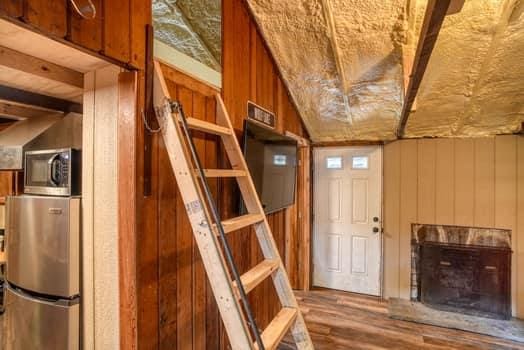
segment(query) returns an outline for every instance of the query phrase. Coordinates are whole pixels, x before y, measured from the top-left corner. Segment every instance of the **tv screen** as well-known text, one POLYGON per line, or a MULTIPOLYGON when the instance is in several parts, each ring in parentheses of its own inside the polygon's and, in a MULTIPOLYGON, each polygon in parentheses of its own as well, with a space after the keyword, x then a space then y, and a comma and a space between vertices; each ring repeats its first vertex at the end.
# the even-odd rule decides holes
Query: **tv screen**
MULTIPOLYGON (((246 120, 244 124, 244 153, 248 167, 252 177, 258 194, 265 212, 270 213, 289 206, 294 203, 296 177, 297 151, 297 142, 293 139, 277 133, 272 130, 253 121, 246 120)), ((242 213, 247 212, 243 206, 242 213)))

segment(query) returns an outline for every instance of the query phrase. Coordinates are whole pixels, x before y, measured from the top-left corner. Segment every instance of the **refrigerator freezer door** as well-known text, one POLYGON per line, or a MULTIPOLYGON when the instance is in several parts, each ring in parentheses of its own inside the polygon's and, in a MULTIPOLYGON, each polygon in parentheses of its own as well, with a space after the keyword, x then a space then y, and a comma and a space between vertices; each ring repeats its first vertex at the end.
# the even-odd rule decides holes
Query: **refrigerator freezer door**
POLYGON ((12 284, 22 289, 47 295, 68 298, 79 295, 80 255, 80 239, 79 235, 80 227, 80 199, 76 198, 42 197, 36 196, 7 197, 6 235, 7 269, 6 279, 12 284))
POLYGON ((79 349, 80 337, 80 330, 79 319, 80 307, 78 303, 69 306, 60 302, 49 302, 31 298, 27 295, 8 287, 6 293, 5 333, 6 339, 6 350, 25 350, 29 349, 48 350, 74 350, 79 349))

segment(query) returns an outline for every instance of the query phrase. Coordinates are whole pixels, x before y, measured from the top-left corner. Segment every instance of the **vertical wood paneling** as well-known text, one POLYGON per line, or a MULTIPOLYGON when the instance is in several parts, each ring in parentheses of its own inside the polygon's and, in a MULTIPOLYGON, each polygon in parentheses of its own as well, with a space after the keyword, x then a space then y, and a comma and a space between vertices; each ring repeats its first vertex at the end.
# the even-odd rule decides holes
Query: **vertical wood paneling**
POLYGON ((143 70, 145 66, 146 34, 146 25, 151 23, 152 11, 151 1, 137 0, 130 0, 130 64, 143 70))
MULTIPOLYGON (((217 349, 220 344, 220 328, 218 308, 208 281, 206 277, 204 277, 207 283, 206 286, 206 310, 205 327, 206 345, 208 349, 217 349)), ((218 138, 213 135, 206 135, 205 160, 206 167, 211 168, 218 168, 218 162, 217 158, 218 152, 217 146, 218 138)), ((206 97, 206 120, 212 123, 216 123, 216 105, 215 98, 211 96, 212 97, 206 97)), ((209 185, 216 204, 219 194, 218 179, 209 179, 209 185)))
POLYGON ((454 195, 454 209, 455 225, 472 226, 474 223, 474 214, 475 184, 474 178, 475 168, 474 145, 474 139, 457 139, 455 142, 454 183, 454 195))
POLYGON ((104 25, 103 52, 108 56, 116 59, 122 62, 130 62, 130 43, 131 39, 130 30, 130 0, 120 0, 116 1, 103 1, 104 25))
POLYGON ((517 287, 516 298, 517 296, 517 316, 524 319, 524 136, 517 136, 517 157, 518 161, 517 170, 517 231, 514 237, 514 244, 515 242, 513 258, 517 264, 517 272, 515 284, 517 287))
POLYGON ((452 224, 454 221, 454 192, 455 188, 454 183, 454 163, 454 139, 435 139, 436 147, 436 169, 435 184, 435 222, 438 224, 452 224))
POLYGON ((388 297, 399 297, 399 246, 400 216, 400 186, 401 182, 400 159, 400 143, 394 142, 384 146, 384 173, 388 175, 384 179, 384 222, 384 255, 383 259, 384 269, 384 294, 388 297))
POLYGON ((435 222, 435 213, 436 195, 435 191, 436 179, 436 144, 433 140, 423 139, 418 141, 418 205, 418 219, 419 223, 431 223, 435 222))
POLYGON ((0 13, 3 13, 9 16, 16 18, 23 16, 23 2, 19 0, 2 0, 0 3, 0 13))
MULTIPOLYGON (((512 136, 500 136, 495 139, 495 153, 494 157, 495 163, 495 186, 494 191, 495 227, 500 228, 512 229, 512 246, 516 248, 517 238, 516 225, 517 203, 517 156, 516 139, 512 136)), ((517 282, 517 259, 512 258, 512 280, 517 282)), ((516 310, 516 283, 512 283, 512 300, 513 310, 516 310)))
POLYGON ((521 276, 524 269, 524 189, 524 137, 508 135, 494 138, 472 139, 448 139, 402 140, 385 146, 384 157, 384 183, 385 273, 384 277, 386 296, 394 296, 409 297, 410 274, 410 233, 408 228, 413 222, 470 226, 498 227, 512 229, 512 244, 514 252, 512 264, 513 312, 519 317, 524 317, 524 280, 521 276), (434 205, 421 202, 433 194, 434 205), (443 170, 448 163, 453 165, 443 170))
MULTIPOLYGON (((100 53, 124 64, 129 64, 136 68, 143 69, 145 61, 145 26, 151 22, 151 0, 113 0, 109 1, 97 0, 91 0, 96 9, 96 17, 92 19, 83 19, 74 9, 68 0, 1 0, 0 5, 0 13, 10 17, 15 20, 23 21, 44 34, 53 37, 63 38, 88 50, 100 53)), ((84 6, 85 1, 78 4, 84 6)))
POLYGON ((45 33, 62 38, 66 36, 67 30, 67 9, 66 0, 55 0, 51 1, 47 0, 25 0, 24 20, 28 23, 40 29, 45 33))
POLYGON ((416 140, 407 140, 400 143, 400 206, 399 210, 400 220, 399 243, 399 279, 400 297, 409 299, 411 283, 410 275, 411 269, 411 224, 417 222, 417 186, 412 185, 417 183, 418 175, 417 171, 418 149, 416 140))
MULTIPOLYGON (((206 339, 205 335, 206 315, 206 278, 205 271, 196 242, 192 241, 193 259, 192 263, 193 267, 193 283, 192 287, 193 295, 192 299, 193 307, 193 350, 202 350, 206 348, 206 339)), ((203 95, 193 92, 193 99, 192 97, 193 109, 192 116, 197 119, 206 120, 206 101, 203 95)), ((205 154, 206 150, 206 134, 202 132, 194 132, 193 138, 197 152, 204 166, 207 166, 205 154)))
POLYGON ((74 43, 94 51, 100 51, 102 48, 102 43, 103 15, 102 0, 91 0, 97 10, 97 16, 93 19, 85 19, 81 17, 69 6, 69 31, 68 38, 74 43))
POLYGON ((494 218, 495 209, 494 205, 495 187, 495 155, 494 138, 475 139, 475 168, 474 172, 475 176, 474 219, 475 226, 484 227, 493 227, 495 223, 494 218))
MULTIPOLYGON (((175 177, 170 167, 170 162, 163 139, 159 136, 155 137, 158 143, 158 163, 153 166, 158 172, 158 203, 158 248, 159 262, 158 266, 159 290, 158 302, 160 322, 159 339, 159 349, 168 349, 177 343, 177 307, 178 303, 177 292, 177 266, 176 262, 178 246, 175 231, 177 228, 177 201, 178 203, 176 183, 175 177)), ((166 81, 171 96, 177 97, 177 87, 172 81, 166 81)))

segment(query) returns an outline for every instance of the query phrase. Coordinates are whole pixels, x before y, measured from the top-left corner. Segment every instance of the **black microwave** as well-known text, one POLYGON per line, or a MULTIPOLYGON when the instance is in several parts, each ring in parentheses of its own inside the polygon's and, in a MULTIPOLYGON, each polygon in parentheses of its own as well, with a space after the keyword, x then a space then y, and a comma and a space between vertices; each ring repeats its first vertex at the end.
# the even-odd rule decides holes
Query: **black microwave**
POLYGON ((56 196, 73 196, 81 194, 81 151, 70 148, 63 149, 28 151, 25 154, 24 181, 24 193, 30 194, 56 196))

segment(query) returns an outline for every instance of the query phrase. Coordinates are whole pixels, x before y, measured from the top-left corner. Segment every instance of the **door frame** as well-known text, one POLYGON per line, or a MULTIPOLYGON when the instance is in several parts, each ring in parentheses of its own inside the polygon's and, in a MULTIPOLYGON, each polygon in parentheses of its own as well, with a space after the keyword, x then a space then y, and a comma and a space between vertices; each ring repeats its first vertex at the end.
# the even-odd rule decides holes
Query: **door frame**
POLYGON ((381 208, 380 233, 379 278, 379 298, 384 299, 384 214, 384 142, 367 141, 361 142, 346 141, 342 142, 315 143, 310 148, 310 196, 311 200, 310 213, 310 238, 309 271, 309 283, 310 289, 315 287, 313 280, 313 272, 314 268, 313 260, 315 245, 314 237, 315 231, 315 192, 314 190, 316 173, 315 152, 316 150, 326 148, 338 148, 361 147, 365 147, 376 146, 380 148, 381 154, 380 160, 381 162, 380 187, 381 199, 380 208, 381 208))

